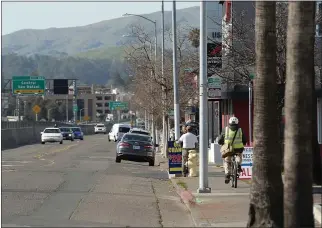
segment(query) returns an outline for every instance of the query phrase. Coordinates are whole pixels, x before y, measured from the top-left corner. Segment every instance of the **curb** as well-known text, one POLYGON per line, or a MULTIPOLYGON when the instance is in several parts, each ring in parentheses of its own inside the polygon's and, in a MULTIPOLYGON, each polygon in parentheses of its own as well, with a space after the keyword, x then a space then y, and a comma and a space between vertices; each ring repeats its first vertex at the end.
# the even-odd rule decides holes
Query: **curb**
MULTIPOLYGON (((196 202, 187 200, 182 196, 186 193, 192 195, 190 192, 184 189, 178 185, 175 178, 170 178, 170 174, 169 173, 169 178, 171 181, 176 190, 176 192, 180 198, 181 202, 185 205, 187 209, 190 213, 191 218, 195 227, 199 227, 194 217, 191 209, 191 205, 196 204, 194 203, 196 202)), ((194 199, 194 197, 191 198, 194 199)))

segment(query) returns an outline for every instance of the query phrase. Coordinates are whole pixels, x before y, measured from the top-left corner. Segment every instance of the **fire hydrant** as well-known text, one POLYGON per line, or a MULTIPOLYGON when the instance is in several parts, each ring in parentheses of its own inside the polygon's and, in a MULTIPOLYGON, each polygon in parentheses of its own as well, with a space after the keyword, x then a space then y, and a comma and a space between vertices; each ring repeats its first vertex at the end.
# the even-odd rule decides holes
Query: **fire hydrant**
POLYGON ((187 163, 188 165, 189 173, 189 177, 197 177, 198 175, 199 159, 199 155, 196 150, 189 150, 189 154, 187 163))

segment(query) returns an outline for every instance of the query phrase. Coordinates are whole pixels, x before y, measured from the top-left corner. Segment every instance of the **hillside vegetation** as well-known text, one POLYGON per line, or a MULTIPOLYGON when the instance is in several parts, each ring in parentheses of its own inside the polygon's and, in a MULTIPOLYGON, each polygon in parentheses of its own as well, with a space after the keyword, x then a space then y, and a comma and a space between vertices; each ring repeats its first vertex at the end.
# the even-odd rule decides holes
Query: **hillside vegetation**
MULTIPOLYGON (((130 40, 123 37, 131 32, 131 26, 134 24, 138 24, 144 27, 146 31, 151 31, 151 35, 153 35, 153 24, 141 18, 132 16, 122 18, 120 14, 120 18, 112 19, 84 26, 65 28, 31 29, 22 30, 6 35, 2 36, 2 54, 16 53, 22 55, 30 55, 39 54, 50 55, 58 57, 63 57, 69 55, 76 55, 87 56, 86 52, 90 54, 94 53, 89 51, 101 52, 97 49, 106 49, 111 47, 115 47, 121 42, 125 42, 130 40)), ((199 7, 192 7, 184 9, 177 10, 177 25, 186 24, 192 27, 199 27, 199 7)), ((161 12, 156 12, 154 13, 143 15, 157 22, 158 33, 159 39, 161 34, 161 12)), ((171 11, 165 11, 165 28, 171 28, 171 11)))
POLYGON ((19 76, 30 75, 34 72, 37 71, 39 75, 43 76, 48 79, 60 78, 79 79, 79 83, 90 84, 118 84, 118 86, 125 86, 121 84, 126 84, 128 74, 125 71, 126 68, 124 63, 120 60, 98 59, 93 60, 91 59, 76 57, 64 57, 60 58, 42 55, 36 55, 32 57, 20 56, 16 54, 2 55, 2 77, 9 79, 13 76, 19 76))

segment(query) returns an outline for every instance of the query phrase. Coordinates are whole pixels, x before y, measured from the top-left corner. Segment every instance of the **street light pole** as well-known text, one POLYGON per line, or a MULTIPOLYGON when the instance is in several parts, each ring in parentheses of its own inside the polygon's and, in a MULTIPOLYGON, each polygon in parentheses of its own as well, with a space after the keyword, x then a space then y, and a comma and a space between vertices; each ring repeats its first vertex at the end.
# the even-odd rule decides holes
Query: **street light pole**
MULTIPOLYGON (((167 97, 166 90, 165 86, 162 86, 162 90, 163 108, 163 113, 162 120, 163 124, 162 135, 162 139, 163 149, 162 154, 166 156, 167 158, 167 143, 168 139, 167 134, 166 110, 166 106, 167 102, 166 103, 167 97)), ((164 71, 164 1, 162 1, 161 17, 162 29, 162 40, 161 45, 162 45, 161 49, 162 55, 161 63, 162 79, 162 83, 165 84, 164 71)))
POLYGON ((207 95, 207 26, 206 22, 207 18, 206 9, 206 1, 200 1, 200 68, 199 84, 200 94, 200 105, 199 109, 200 111, 200 142, 199 140, 200 148, 200 157, 199 172, 200 172, 198 193, 210 193, 211 189, 208 186, 208 128, 208 124, 207 95))
MULTIPOLYGON (((154 75, 156 75, 157 65, 156 67, 157 59, 157 30, 156 21, 154 21, 148 18, 141 15, 133 14, 129 14, 127 13, 122 16, 134 16, 142 18, 154 24, 154 30, 155 42, 154 59, 155 57, 154 75)), ((152 133, 153 141, 155 142, 156 137, 155 133, 155 129, 154 118, 153 112, 152 111, 151 117, 152 133)), ((150 129, 150 125, 149 123, 149 127, 150 129)))
POLYGON ((176 23, 176 1, 173 1, 172 14, 172 25, 173 45, 173 78, 174 98, 174 112, 175 132, 175 140, 178 140, 180 137, 180 115, 179 96, 179 90, 178 86, 179 80, 178 81, 177 61, 177 42, 176 23))
POLYGON ((47 110, 47 117, 48 121, 50 121, 50 117, 49 119, 50 115, 50 110, 54 109, 52 108, 51 108, 47 110))
POLYGON ((82 110, 88 109, 86 108, 82 108, 83 109, 80 109, 79 114, 80 122, 81 120, 81 114, 82 110))

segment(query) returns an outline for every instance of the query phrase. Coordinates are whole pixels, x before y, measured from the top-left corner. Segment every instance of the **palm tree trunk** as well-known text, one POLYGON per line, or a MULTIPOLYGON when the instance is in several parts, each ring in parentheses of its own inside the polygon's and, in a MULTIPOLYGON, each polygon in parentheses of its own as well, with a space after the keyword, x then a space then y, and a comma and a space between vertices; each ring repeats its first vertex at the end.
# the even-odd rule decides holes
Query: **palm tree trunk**
POLYGON ((313 209, 312 184, 312 132, 317 130, 312 124, 312 117, 313 105, 312 90, 314 90, 312 79, 314 79, 314 45, 315 23, 315 2, 298 1, 300 2, 289 2, 287 53, 287 69, 286 86, 285 109, 286 126, 285 131, 284 188, 284 227, 314 227, 313 209))
POLYGON ((276 6, 276 2, 266 1, 256 1, 256 8, 255 30, 256 42, 256 77, 254 95, 254 153, 253 157, 254 161, 250 200, 249 217, 247 227, 283 227, 283 185, 281 175, 281 148, 278 142, 279 138, 279 128, 278 117, 276 111, 272 112, 272 110, 277 110, 277 101, 276 46, 276 18, 275 14, 276 6))

